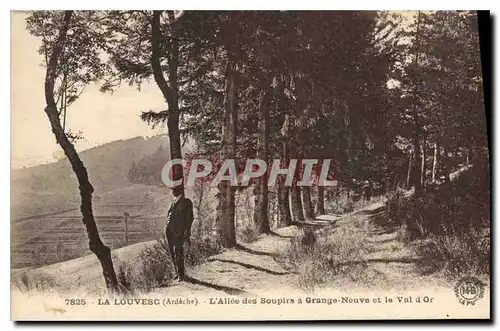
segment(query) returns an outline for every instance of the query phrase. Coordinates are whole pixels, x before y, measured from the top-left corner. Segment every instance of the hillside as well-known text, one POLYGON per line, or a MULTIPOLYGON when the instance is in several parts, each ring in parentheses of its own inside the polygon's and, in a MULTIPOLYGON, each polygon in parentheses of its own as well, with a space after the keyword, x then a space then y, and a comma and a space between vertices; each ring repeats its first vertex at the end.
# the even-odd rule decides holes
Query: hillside
MULTIPOLYGON (((89 253, 85 229, 81 221, 77 181, 66 159, 57 162, 23 169, 12 170, 11 183, 11 268, 18 268, 39 266, 75 258, 89 253)), ((160 150, 168 156, 168 139, 164 136, 156 136, 148 139, 140 137, 112 142, 81 152, 80 155, 88 171, 90 179, 95 189, 93 203, 95 218, 102 238, 111 248, 117 248, 125 245, 157 238, 163 226, 162 206, 168 205, 170 197, 168 190, 160 185, 150 185, 142 183, 131 183, 127 176, 132 163, 149 158, 160 150), (128 223, 128 237, 125 241, 124 228, 124 212, 131 214, 128 223)))
MULTIPOLYGON (((11 173, 11 219, 15 220, 40 214, 45 214, 78 207, 79 199, 76 179, 68 160, 64 159, 54 163, 21 169, 14 169, 11 173)), ((127 174, 133 161, 137 161, 143 156, 151 154, 162 145, 168 153, 168 141, 166 136, 157 136, 147 139, 140 137, 124 140, 115 141, 80 152, 81 157, 87 169, 91 182, 95 189, 95 199, 98 200, 106 191, 119 189, 131 185, 127 178, 127 174)))

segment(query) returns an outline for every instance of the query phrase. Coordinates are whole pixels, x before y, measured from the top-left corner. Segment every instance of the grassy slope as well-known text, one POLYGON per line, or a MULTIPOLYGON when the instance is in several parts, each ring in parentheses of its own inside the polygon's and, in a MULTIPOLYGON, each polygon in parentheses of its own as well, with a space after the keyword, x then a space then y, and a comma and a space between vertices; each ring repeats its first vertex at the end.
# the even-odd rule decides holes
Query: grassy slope
MULTIPOLYGON (((89 253, 85 229, 82 223, 79 208, 79 198, 76 180, 67 161, 62 160, 54 163, 23 169, 13 170, 11 178, 11 251, 13 268, 42 265, 75 258, 89 253)), ((163 226, 163 210, 170 196, 165 188, 130 183, 127 178, 130 164, 145 155, 150 155, 161 145, 165 146, 167 141, 163 135, 148 139, 138 138, 113 142, 81 152, 81 156, 88 170, 90 179, 95 188, 94 199, 94 213, 103 241, 114 249, 125 245, 124 237, 123 212, 129 212, 132 216, 129 222, 129 244, 154 239, 158 236, 163 226)))

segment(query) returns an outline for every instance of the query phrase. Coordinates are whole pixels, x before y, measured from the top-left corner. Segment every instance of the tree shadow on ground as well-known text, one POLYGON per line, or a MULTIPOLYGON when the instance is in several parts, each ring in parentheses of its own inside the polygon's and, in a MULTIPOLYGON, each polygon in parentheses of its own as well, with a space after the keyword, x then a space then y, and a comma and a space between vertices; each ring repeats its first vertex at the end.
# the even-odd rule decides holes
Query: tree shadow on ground
POLYGON ((270 231, 269 234, 269 235, 274 236, 276 236, 282 238, 287 238, 289 239, 295 237, 292 235, 293 236, 288 236, 282 235, 274 231, 270 231))
MULTIPOLYGON (((323 224, 319 223, 305 222, 297 222, 296 224, 298 228, 310 227, 315 228, 319 228, 328 226, 332 223, 326 223, 326 222, 323 224)), ((324 222, 323 220, 322 222, 324 222)))
POLYGON ((215 284, 200 280, 190 276, 187 276, 183 279, 187 282, 193 284, 207 287, 224 292, 231 295, 250 295, 252 294, 248 292, 240 289, 215 284))
POLYGON ((213 259, 209 259, 209 261, 216 261, 236 264, 242 266, 246 268, 252 269, 275 275, 286 275, 291 273, 289 272, 284 272, 276 271, 268 269, 254 265, 238 261, 231 260, 227 259, 215 258, 213 259))
POLYGON ((258 255, 264 255, 271 256, 271 257, 275 255, 274 253, 261 251, 255 250, 238 243, 238 244, 235 245, 235 249, 241 250, 251 254, 258 255))
POLYGON ((392 234, 398 230, 399 226, 395 225, 388 224, 383 226, 379 226, 374 230, 372 230, 371 234, 376 235, 392 234))
POLYGON ((386 211, 386 205, 382 206, 372 210, 359 210, 354 212, 353 214, 360 215, 373 215, 386 211))
MULTIPOLYGON (((385 239, 379 240, 372 240, 368 239, 368 242, 374 244, 381 244, 393 241, 396 239, 394 237, 390 237, 385 239)), ((385 233, 380 233, 383 234, 385 233)))
POLYGON ((367 265, 369 263, 405 263, 409 264, 418 263, 423 259, 419 258, 408 258, 402 257, 404 258, 375 258, 360 260, 353 261, 349 261, 337 264, 339 266, 350 266, 359 264, 363 265, 367 265))

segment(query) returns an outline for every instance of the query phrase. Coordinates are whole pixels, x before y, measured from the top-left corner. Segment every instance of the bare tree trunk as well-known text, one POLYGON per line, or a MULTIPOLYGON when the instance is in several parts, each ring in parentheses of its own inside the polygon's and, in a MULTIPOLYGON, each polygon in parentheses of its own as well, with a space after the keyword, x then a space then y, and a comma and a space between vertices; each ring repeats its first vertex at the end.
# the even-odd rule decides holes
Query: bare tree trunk
POLYGON ((406 182, 406 187, 409 188, 411 184, 411 180, 412 166, 412 161, 413 157, 412 156, 413 153, 410 151, 409 155, 408 168, 406 182))
MULTIPOLYGON (((412 114, 414 123, 413 134, 414 154, 414 158, 415 158, 412 184, 415 188, 415 194, 419 194, 422 190, 421 175, 421 170, 422 165, 421 163, 420 144, 421 129, 418 118, 418 113, 417 108, 419 88, 419 82, 420 78, 417 74, 414 95, 414 105, 412 105, 412 114)), ((418 11, 415 46, 415 63, 414 61, 415 71, 416 71, 418 67, 419 52, 420 26, 420 21, 421 13, 422 12, 418 11)))
POLYGON ((437 142, 436 142, 434 146, 433 164, 432 169, 432 183, 436 183, 436 174, 438 162, 438 156, 439 154, 438 149, 439 151, 439 146, 437 142))
MULTIPOLYGON (((289 200, 290 194, 290 188, 287 186, 285 186, 285 180, 281 177, 277 178, 278 182, 278 200, 279 218, 279 222, 280 226, 288 226, 292 224, 292 219, 290 211, 290 204, 289 200)), ((282 165, 285 167, 289 165, 289 152, 287 138, 288 137, 284 137, 283 142, 283 150, 282 165)))
POLYGON ((418 136, 415 136, 414 141, 414 147, 415 153, 413 154, 414 156, 414 161, 413 166, 414 168, 412 172, 413 176, 412 177, 412 184, 415 188, 415 192, 416 194, 420 193, 422 188, 421 181, 421 161, 420 146, 420 142, 418 136))
MULTIPOLYGON (((319 186, 318 184, 317 196, 316 211, 318 215, 324 215, 325 213, 324 200, 324 186, 319 186)), ((322 166, 322 161, 319 161, 318 165, 316 168, 316 172, 317 178, 319 178, 322 166)))
POLYGON ((202 206, 204 195, 204 182, 205 181, 201 180, 199 182, 199 195, 197 204, 196 208, 197 208, 198 215, 200 214, 202 206))
POLYGON ((303 187, 302 188, 302 197, 304 205, 305 217, 308 220, 313 220, 315 217, 314 212, 314 208, 311 199, 311 191, 309 186, 305 186, 303 187))
MULTIPOLYGON (((290 203, 289 199, 290 195, 290 188, 286 186, 283 177, 278 177, 278 199, 279 219, 278 224, 281 226, 288 226, 292 224, 292 217, 290 211, 290 203)), ((281 127, 282 148, 281 167, 288 167, 290 160, 290 148, 289 144, 290 134, 290 115, 285 112, 285 116, 282 128, 281 127)), ((285 97, 286 98, 284 89, 285 85, 285 80, 282 75, 280 83, 280 106, 283 111, 286 111, 285 97)))
MULTIPOLYGON (((303 209, 303 206, 301 198, 301 188, 297 184, 299 180, 300 176, 300 172, 301 172, 298 166, 295 171, 294 179, 293 180, 291 190, 291 207, 293 216, 293 220, 295 223, 300 222, 304 222, 305 220, 303 209)), ((298 144, 299 146, 295 146, 295 150, 293 154, 295 158, 301 159, 300 154, 297 149, 301 148, 300 147, 300 141, 298 144)))
POLYGON ((251 199, 251 195, 248 190, 245 190, 245 199, 244 204, 245 202, 245 208, 246 216, 248 223, 252 221, 252 208, 251 199))
POLYGON ((60 54, 66 40, 72 14, 72 11, 66 11, 64 17, 64 21, 57 40, 52 50, 47 67, 45 82, 45 92, 46 106, 45 111, 49 119, 56 142, 60 145, 69 161, 78 180, 81 199, 81 204, 80 208, 89 240, 89 248, 97 257, 101 264, 102 269, 107 288, 115 292, 119 290, 116 275, 111 256, 111 250, 101 241, 92 211, 92 194, 94 189, 89 180, 87 171, 73 145, 68 139, 61 125, 56 103, 54 99, 54 87, 56 76, 56 71, 60 54))
MULTIPOLYGON (((180 112, 178 102, 179 98, 178 81, 177 74, 179 58, 179 47, 177 38, 171 38, 170 47, 170 55, 168 59, 169 76, 167 82, 163 74, 160 58, 161 54, 160 41, 162 38, 160 24, 161 11, 154 11, 151 24, 152 30, 151 45, 152 51, 151 60, 151 64, 154 78, 168 105, 168 112, 167 125, 169 138, 171 159, 181 159, 182 155, 179 125, 180 112)), ((182 180, 183 176, 183 166, 177 163, 173 168, 173 181, 182 180)), ((174 12, 169 10, 168 17, 172 23, 175 19, 174 12)))
POLYGON ((284 227, 288 226, 292 224, 290 212, 289 193, 289 188, 283 185, 285 183, 280 182, 277 189, 278 217, 278 227, 284 227))
POLYGON ((324 204, 324 186, 318 186, 318 194, 316 207, 316 211, 318 215, 322 215, 326 214, 324 204))
POLYGON ((451 172, 449 164, 448 150, 446 146, 443 146, 443 157, 440 159, 442 159, 445 181, 445 182, 449 182, 450 180, 450 172, 451 172))
POLYGON ((425 138, 423 139, 422 150, 421 171, 421 186, 424 187, 425 187, 426 163, 426 140, 425 138))
MULTIPOLYGON (((222 130, 221 153, 221 160, 230 159, 235 159, 236 153, 236 135, 237 117, 236 100, 237 96, 236 77, 236 67, 233 59, 229 56, 226 68, 226 81, 224 107, 224 120, 222 130)), ((235 188, 230 185, 227 181, 221 181, 219 185, 219 204, 217 210, 217 230, 220 242, 225 247, 233 247, 236 245, 235 224, 235 188)))
POLYGON ((303 208, 301 198, 301 191, 300 187, 296 185, 296 182, 292 184, 291 191, 291 206, 293 218, 294 223, 298 223, 306 221, 303 213, 303 208))
MULTIPOLYGON (((268 210, 269 203, 268 198, 268 172, 266 171, 263 175, 258 178, 255 189, 255 201, 254 218, 253 216, 254 223, 259 233, 270 233, 270 228, 268 210)), ((268 141, 269 135, 269 125, 268 121, 269 116, 268 111, 269 95, 267 83, 264 87, 260 94, 259 109, 259 122, 258 157, 263 160, 268 164, 269 155, 269 145, 268 141)))
POLYGON ((202 221, 203 217, 202 212, 202 208, 205 188, 204 185, 205 184, 203 180, 199 180, 197 187, 196 185, 197 190, 196 195, 197 193, 198 199, 195 206, 197 214, 197 218, 196 216, 197 221, 196 225, 197 227, 198 233, 201 233, 203 226, 202 221))

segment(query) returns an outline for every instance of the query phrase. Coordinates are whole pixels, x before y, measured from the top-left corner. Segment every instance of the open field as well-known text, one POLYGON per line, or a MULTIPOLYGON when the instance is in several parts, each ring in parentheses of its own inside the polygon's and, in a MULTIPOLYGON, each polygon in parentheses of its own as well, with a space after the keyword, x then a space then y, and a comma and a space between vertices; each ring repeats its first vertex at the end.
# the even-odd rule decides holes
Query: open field
MULTIPOLYGON (((83 256, 91 253, 88 247, 88 239, 78 206, 69 210, 34 215, 11 221, 11 268, 37 267, 83 256)), ((118 191, 108 192, 94 204, 94 214, 101 238, 106 245, 113 249, 140 242, 156 239, 162 236, 165 219, 163 209, 168 207, 169 195, 160 188, 143 185, 133 185, 118 191), (124 215, 125 211, 129 214, 128 221, 128 241, 125 240, 125 228, 124 215)))

